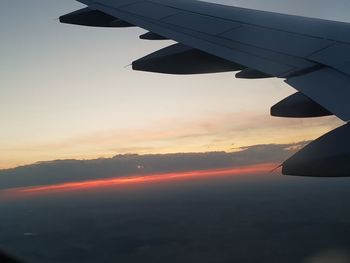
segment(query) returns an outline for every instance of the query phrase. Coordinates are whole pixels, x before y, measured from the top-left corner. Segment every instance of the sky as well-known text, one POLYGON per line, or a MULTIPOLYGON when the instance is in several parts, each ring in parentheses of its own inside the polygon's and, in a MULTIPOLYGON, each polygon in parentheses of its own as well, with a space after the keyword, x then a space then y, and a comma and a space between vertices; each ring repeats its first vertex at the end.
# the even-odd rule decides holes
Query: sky
MULTIPOLYGON (((275 79, 252 81, 234 79, 234 73, 187 76, 172 76, 132 71, 129 65, 134 60, 173 43, 169 41, 151 42, 137 39, 143 30, 137 28, 113 29, 90 28, 59 24, 57 18, 61 15, 83 7, 75 1, 34 0, 30 1, 5 0, 0 11, 0 31, 1 35, 0 54, 1 87, 0 91, 1 119, 0 146, 0 168, 9 168, 40 161, 71 158, 78 159, 90 159, 128 153, 148 154, 159 153, 226 151, 235 151, 241 147, 262 144, 287 144, 314 139, 342 123, 334 117, 316 119, 279 119, 268 116, 270 107, 295 91, 280 80, 275 79)), ((225 1, 221 3, 266 10, 303 15, 350 22, 347 10, 350 5, 348 1, 303 1, 270 0, 264 1, 225 1)))
MULTIPOLYGON (((349 193, 350 181, 346 178, 311 178, 283 176, 275 168, 313 139, 343 123, 333 117, 310 119, 282 119, 269 116, 269 107, 295 91, 277 79, 251 81, 234 79, 234 73, 191 76, 174 76, 137 72, 128 67, 132 61, 173 43, 169 41, 152 42, 139 40, 142 29, 99 29, 59 24, 57 17, 83 6, 71 0, 2 0, 0 11, 0 119, 1 123, 0 138, 0 257, 2 250, 27 262, 167 262, 172 263, 209 262, 238 262, 341 263, 350 262, 350 218, 349 193)), ((350 22, 348 0, 327 1, 321 0, 223 0, 219 2, 246 7, 350 22)))

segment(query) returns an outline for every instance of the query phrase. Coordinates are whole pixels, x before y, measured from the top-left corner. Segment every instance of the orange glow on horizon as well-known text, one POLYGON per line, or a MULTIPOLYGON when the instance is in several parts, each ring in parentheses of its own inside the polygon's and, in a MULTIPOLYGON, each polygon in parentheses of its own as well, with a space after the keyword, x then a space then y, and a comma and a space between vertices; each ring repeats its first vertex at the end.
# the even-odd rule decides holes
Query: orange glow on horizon
POLYGON ((49 185, 17 188, 6 190, 2 192, 12 196, 19 196, 37 194, 65 192, 102 188, 108 188, 122 185, 144 183, 161 182, 175 180, 184 180, 193 178, 208 177, 215 177, 232 176, 254 174, 260 174, 269 172, 278 165, 274 163, 268 163, 266 164, 262 164, 232 168, 201 170, 178 172, 160 173, 154 174, 127 176, 128 177, 109 178, 94 180, 75 182, 62 183, 49 185))

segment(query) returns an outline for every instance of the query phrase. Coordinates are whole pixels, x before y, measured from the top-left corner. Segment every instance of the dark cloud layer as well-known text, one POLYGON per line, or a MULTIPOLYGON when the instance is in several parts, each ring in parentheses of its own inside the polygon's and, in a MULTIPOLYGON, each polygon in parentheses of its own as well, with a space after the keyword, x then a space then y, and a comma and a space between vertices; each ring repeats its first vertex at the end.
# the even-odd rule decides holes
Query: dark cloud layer
POLYGON ((112 158, 107 158, 91 160, 60 160, 45 162, 41 162, 34 164, 6 170, 0 171, 0 189, 38 185, 42 185, 85 180, 140 174, 145 174, 169 172, 175 172, 235 167, 263 163, 281 163, 305 143, 305 142, 293 144, 278 144, 256 145, 240 149, 236 152, 231 153, 221 152, 195 153, 162 154, 152 155, 118 155, 112 158))

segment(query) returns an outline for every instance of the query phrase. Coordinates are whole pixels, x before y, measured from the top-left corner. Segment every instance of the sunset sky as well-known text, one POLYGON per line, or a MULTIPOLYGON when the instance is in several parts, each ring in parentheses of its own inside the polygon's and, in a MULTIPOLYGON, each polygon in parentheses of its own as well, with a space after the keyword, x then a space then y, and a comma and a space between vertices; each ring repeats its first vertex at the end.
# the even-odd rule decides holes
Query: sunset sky
MULTIPOLYGON (((270 107, 296 91, 279 79, 251 80, 235 79, 235 72, 228 73, 184 76, 148 73, 132 70, 130 64, 137 59, 174 43, 170 41, 147 41, 138 39, 145 31, 139 28, 96 28, 59 24, 58 17, 84 7, 73 0, 1 0, 0 15, 0 202, 0 262, 4 253, 25 262, 61 262, 68 263, 125 262, 129 263, 150 262, 184 263, 271 262, 295 263, 350 262, 350 204, 350 177, 325 178, 281 175, 288 159, 318 137, 344 123, 335 117, 304 119, 275 118, 270 116, 270 107)), ((210 0, 221 4, 349 22, 350 0, 210 0)), ((319 170, 319 161, 332 164, 333 160, 325 155, 310 161, 311 165, 319 170)), ((345 160, 345 154, 338 159, 345 160)))
MULTIPOLYGON (((1 106, 0 117, 1 122, 0 143, 0 168, 8 168, 39 161, 70 158, 85 159, 111 156, 122 153, 138 153, 142 154, 187 152, 234 151, 243 146, 274 143, 291 143, 313 139, 342 123, 335 118, 307 119, 278 119, 269 116, 269 110, 272 105, 292 93, 293 89, 277 79, 251 81, 234 79, 234 73, 188 76, 172 76, 131 71, 129 64, 134 60, 172 43, 168 41, 157 42, 143 41, 137 38, 144 31, 138 28, 120 29, 106 29, 82 27, 60 24, 56 18, 83 6, 72 0, 33 0, 29 1, 5 0, 0 11, 0 30, 1 34, 0 65, 1 78, 0 101, 1 106)), ((349 0, 335 1, 293 1, 277 0, 261 1, 255 0, 235 1, 223 0, 218 2, 246 7, 346 21, 350 4, 349 0)))

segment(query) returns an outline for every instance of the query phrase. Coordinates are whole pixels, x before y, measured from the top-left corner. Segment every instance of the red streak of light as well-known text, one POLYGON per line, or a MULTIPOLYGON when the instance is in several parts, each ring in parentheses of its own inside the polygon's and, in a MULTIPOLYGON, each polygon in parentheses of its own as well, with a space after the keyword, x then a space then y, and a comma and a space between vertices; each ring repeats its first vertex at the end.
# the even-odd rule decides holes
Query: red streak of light
POLYGON ((117 186, 118 185, 166 181, 171 180, 186 179, 202 177, 231 176, 253 174, 259 174, 269 172, 278 165, 268 163, 270 164, 263 164, 232 168, 221 169, 205 170, 201 170, 182 172, 176 172, 144 175, 140 176, 130 176, 126 177, 110 178, 95 180, 76 182, 63 183, 43 186, 27 187, 13 189, 9 189, 8 192, 12 192, 12 194, 48 193, 79 190, 98 188, 117 186))

